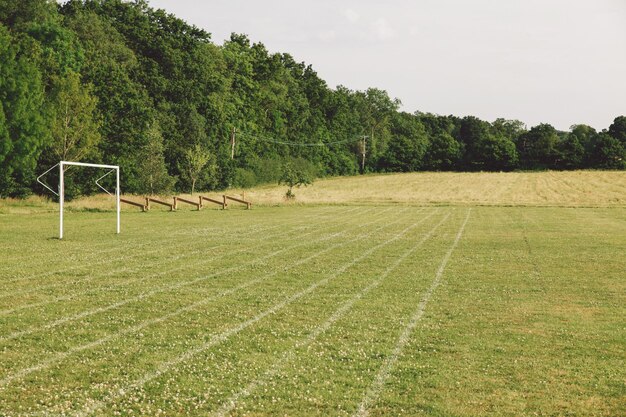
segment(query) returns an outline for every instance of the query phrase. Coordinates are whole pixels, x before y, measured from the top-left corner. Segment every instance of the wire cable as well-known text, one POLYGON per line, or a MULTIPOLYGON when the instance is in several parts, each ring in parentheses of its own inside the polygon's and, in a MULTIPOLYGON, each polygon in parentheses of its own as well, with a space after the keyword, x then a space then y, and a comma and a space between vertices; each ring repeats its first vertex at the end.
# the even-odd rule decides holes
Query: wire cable
POLYGON ((332 146, 356 142, 362 140, 364 136, 360 136, 350 139, 337 141, 323 142, 322 141, 318 142, 301 143, 293 142, 282 141, 267 137, 254 135, 243 132, 238 132, 239 135, 242 136, 255 139, 266 142, 278 144, 291 146, 308 147, 315 147, 332 146))

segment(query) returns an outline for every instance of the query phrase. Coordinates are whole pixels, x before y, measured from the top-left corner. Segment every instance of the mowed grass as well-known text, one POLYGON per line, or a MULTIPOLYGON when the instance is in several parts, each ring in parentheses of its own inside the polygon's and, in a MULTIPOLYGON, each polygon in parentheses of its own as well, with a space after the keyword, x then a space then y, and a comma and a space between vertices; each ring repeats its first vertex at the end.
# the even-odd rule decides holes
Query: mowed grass
POLYGON ((0 415, 182 415, 462 415, 626 415, 626 208, 489 207, 352 204, 195 211, 123 213, 122 234, 114 235, 114 213, 67 212, 64 241, 57 240, 58 217, 56 213, 0 214, 0 415))

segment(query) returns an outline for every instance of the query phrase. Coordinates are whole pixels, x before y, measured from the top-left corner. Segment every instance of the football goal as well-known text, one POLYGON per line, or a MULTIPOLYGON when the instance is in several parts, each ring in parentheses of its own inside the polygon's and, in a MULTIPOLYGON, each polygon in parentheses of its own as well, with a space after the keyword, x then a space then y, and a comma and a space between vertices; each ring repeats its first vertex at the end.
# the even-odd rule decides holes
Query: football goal
POLYGON ((120 234, 120 173, 119 166, 78 162, 61 161, 46 171, 37 178, 37 181, 47 189, 59 197, 60 211, 59 239, 63 239, 63 230, 64 202, 65 198, 64 185, 64 174, 67 167, 71 166, 86 167, 91 168, 106 169, 107 171, 104 175, 100 176, 95 182, 97 186, 108 194, 112 196, 114 195, 101 185, 99 182, 109 175, 115 172, 116 180, 115 194, 117 219, 116 228, 116 232, 120 234), (55 191, 44 182, 41 180, 44 176, 57 167, 59 167, 59 177, 58 192, 55 191))

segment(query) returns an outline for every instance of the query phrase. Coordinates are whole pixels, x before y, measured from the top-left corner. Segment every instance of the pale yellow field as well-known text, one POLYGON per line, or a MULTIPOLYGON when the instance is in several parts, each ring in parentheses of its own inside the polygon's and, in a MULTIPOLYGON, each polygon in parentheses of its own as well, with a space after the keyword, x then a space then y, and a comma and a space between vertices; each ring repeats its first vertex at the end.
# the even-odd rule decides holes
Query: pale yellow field
MULTIPOLYGON (((317 180, 311 186, 294 189, 296 200, 286 201, 284 197, 287 187, 283 185, 268 185, 246 190, 233 189, 223 192, 199 193, 218 199, 224 193, 252 201, 254 205, 307 204, 393 203, 423 205, 466 205, 521 206, 588 207, 626 207, 626 171, 571 171, 563 172, 549 171, 545 172, 480 173, 419 173, 372 175, 323 179, 317 180)), ((0 212, 15 213, 57 209, 58 205, 40 197, 32 197, 25 200, 0 200, 0 212)), ((96 195, 67 203, 67 209, 89 209, 104 210, 113 209, 112 198, 106 195, 96 195)), ((136 201, 142 201, 141 196, 126 196, 136 201)), ((124 210, 139 210, 134 207, 123 205, 124 210)), ((181 209, 192 210, 193 206, 181 205, 181 209)), ((171 196, 163 196, 166 200, 171 202, 171 196)), ((165 209, 155 205, 154 209, 160 210, 165 209)))
MULTIPOLYGON (((460 205, 562 206, 626 206, 626 171, 571 171, 567 172, 508 173, 420 173, 373 175, 325 179, 316 181, 312 186, 295 190, 297 203, 349 203, 353 202, 429 204, 460 205)), ((283 203, 286 186, 267 186, 245 191, 246 197, 252 201, 265 204, 283 203)), ((243 190, 236 190, 236 194, 242 194, 243 190)))

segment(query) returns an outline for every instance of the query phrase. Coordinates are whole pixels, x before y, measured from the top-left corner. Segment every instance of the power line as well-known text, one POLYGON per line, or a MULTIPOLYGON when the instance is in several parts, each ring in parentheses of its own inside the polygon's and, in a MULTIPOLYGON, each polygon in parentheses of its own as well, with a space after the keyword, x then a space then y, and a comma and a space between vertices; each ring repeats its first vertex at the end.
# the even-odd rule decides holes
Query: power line
POLYGON ((282 141, 267 137, 254 135, 242 132, 238 132, 239 135, 242 136, 255 139, 262 141, 271 143, 291 146, 308 147, 315 147, 332 146, 350 143, 355 143, 355 142, 363 140, 363 136, 361 135, 350 139, 338 141, 322 142, 315 142, 303 143, 282 141))

